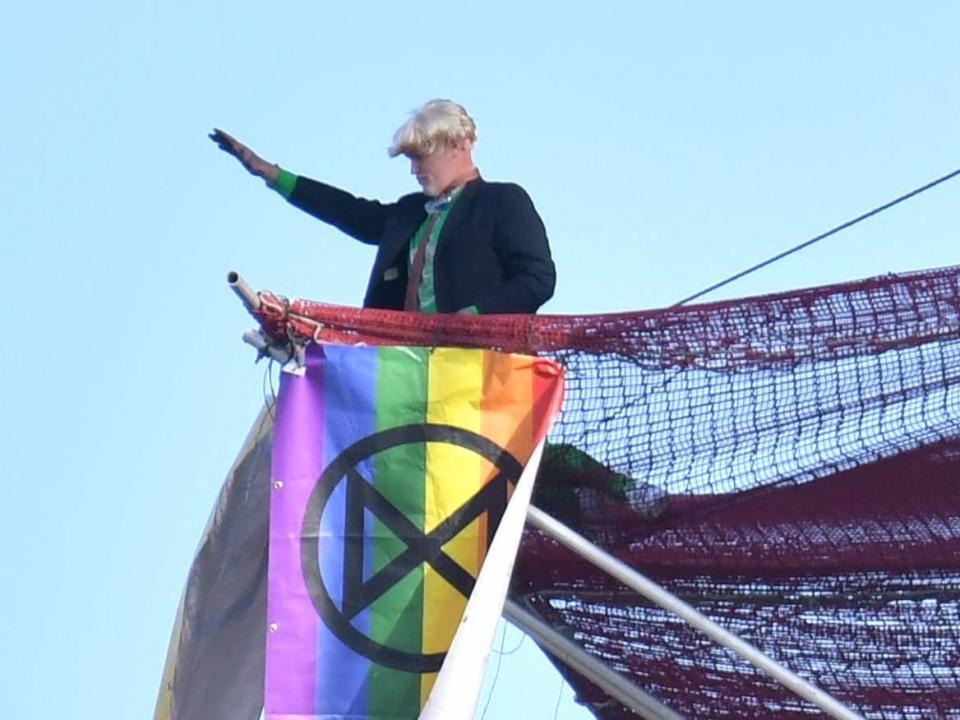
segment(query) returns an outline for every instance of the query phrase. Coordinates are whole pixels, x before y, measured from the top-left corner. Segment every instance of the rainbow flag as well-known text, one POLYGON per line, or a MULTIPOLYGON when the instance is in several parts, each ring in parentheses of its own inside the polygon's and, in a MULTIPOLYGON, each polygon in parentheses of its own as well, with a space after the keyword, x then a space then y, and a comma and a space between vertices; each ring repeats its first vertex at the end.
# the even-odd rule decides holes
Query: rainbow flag
POLYGON ((283 375, 275 425, 271 492, 265 705, 268 720, 299 720, 327 718, 416 718, 423 707, 457 628, 493 534, 522 469, 558 411, 562 395, 562 370, 554 362, 533 357, 467 349, 314 345, 308 349, 305 375, 283 375))

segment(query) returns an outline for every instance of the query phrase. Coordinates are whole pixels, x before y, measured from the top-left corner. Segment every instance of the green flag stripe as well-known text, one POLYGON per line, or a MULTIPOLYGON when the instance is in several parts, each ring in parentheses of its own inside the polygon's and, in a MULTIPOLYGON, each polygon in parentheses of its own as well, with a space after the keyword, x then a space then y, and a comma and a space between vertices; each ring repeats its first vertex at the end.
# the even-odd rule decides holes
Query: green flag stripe
MULTIPOLYGON (((426 418, 428 351, 424 349, 383 348, 378 351, 376 431, 402 425, 424 423, 426 418)), ((374 641, 405 652, 420 653, 422 647, 423 569, 420 565, 370 605, 370 634, 374 641)), ((425 476, 425 447, 421 444, 405 444, 376 454, 373 486, 418 528, 424 528, 425 476)), ((369 707, 370 717, 415 717, 419 716, 421 675, 375 664, 371 666, 369 707)), ((406 544, 378 520, 371 522, 373 535, 372 550, 372 571, 379 570, 406 549, 406 544)))

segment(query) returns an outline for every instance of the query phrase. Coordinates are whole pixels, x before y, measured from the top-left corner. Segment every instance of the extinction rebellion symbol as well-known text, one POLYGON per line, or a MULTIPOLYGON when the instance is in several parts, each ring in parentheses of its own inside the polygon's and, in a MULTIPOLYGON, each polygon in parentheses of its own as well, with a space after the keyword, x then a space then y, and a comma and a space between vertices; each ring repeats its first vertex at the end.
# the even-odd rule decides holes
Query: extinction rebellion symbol
POLYGON ((509 487, 517 482, 522 469, 519 462, 503 448, 487 438, 466 429, 436 424, 414 424, 388 429, 363 438, 346 449, 331 462, 318 480, 307 503, 301 536, 301 569, 313 605, 329 629, 351 649, 379 664, 414 673, 437 672, 446 653, 414 653, 376 642, 355 627, 352 620, 413 570, 424 564, 429 565, 463 595, 469 597, 475 578, 444 551, 442 547, 480 515, 487 514, 488 545, 505 509, 509 487), (489 460, 495 467, 495 476, 462 505, 429 532, 424 532, 381 494, 361 471, 361 466, 378 454, 400 446, 428 443, 451 443, 489 460), (321 516, 334 491, 341 483, 345 483, 345 519, 342 570, 342 596, 339 605, 331 597, 320 569, 318 539, 321 516), (364 580, 364 516, 370 512, 405 544, 406 549, 369 578, 364 580))

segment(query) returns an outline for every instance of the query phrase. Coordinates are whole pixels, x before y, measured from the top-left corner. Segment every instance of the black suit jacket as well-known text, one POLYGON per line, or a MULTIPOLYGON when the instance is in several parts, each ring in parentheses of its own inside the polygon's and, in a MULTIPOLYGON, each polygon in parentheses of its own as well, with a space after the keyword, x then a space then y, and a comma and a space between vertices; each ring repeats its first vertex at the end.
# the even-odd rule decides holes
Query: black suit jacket
MULTIPOLYGON (((475 305, 481 313, 533 313, 553 295, 555 272, 544 226, 528 195, 519 185, 508 183, 489 183, 478 177, 466 185, 451 209, 437 242, 433 264, 438 312, 452 312, 475 305)), ((338 188, 300 176, 288 200, 294 205, 362 242, 379 246, 364 300, 364 307, 402 310, 408 274, 409 242, 426 215, 425 203, 429 198, 423 193, 410 194, 390 204, 358 198, 338 188)))

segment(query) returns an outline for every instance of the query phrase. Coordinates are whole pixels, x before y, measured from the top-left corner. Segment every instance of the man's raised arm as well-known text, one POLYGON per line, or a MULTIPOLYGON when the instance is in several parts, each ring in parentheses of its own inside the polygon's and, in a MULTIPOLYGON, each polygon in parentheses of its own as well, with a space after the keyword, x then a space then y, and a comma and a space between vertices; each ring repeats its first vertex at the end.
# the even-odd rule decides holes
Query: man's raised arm
POLYGON ((255 153, 251 149, 222 130, 216 128, 207 136, 217 144, 220 149, 236 158, 248 172, 263 179, 269 186, 273 186, 280 170, 277 165, 266 161, 255 153))

